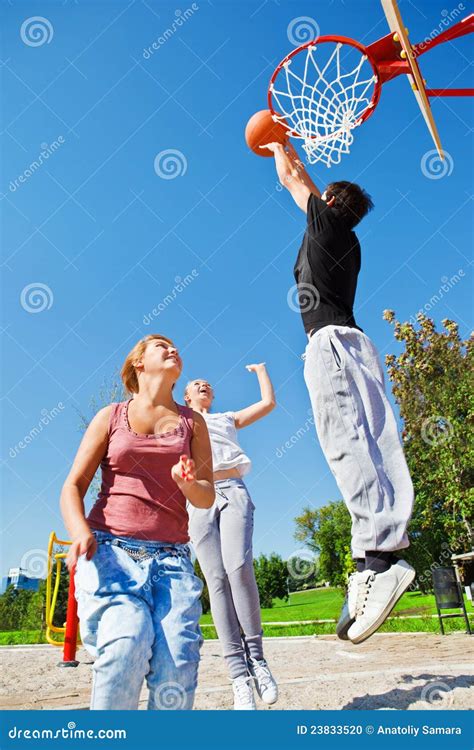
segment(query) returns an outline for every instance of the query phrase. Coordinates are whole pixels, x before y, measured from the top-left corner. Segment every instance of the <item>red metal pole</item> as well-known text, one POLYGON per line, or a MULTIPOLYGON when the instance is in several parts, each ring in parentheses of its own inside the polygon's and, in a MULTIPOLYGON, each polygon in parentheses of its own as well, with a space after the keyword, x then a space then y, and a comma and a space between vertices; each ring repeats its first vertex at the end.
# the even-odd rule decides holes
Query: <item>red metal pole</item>
POLYGON ((63 660, 57 665, 61 667, 75 667, 80 663, 75 659, 77 647, 78 624, 79 624, 77 613, 77 603, 75 597, 75 583, 74 579, 75 571, 75 565, 70 572, 70 583, 69 585, 66 624, 66 628, 63 655, 63 660))
POLYGON ((425 53, 437 45, 450 41, 468 34, 474 32, 474 14, 470 14, 452 27, 447 29, 442 33, 413 46, 413 51, 417 57, 425 53))
POLYGON ((427 89, 426 92, 427 96, 432 97, 453 96, 451 97, 460 96, 474 96, 474 89, 465 88, 467 89, 427 89))

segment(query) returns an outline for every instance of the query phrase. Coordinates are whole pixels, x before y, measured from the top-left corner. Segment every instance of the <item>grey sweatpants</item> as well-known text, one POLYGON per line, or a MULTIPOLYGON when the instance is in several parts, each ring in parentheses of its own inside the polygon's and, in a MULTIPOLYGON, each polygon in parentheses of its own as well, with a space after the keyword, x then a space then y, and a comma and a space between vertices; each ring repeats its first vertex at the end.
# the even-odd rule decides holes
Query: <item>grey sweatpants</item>
POLYGON ((212 615, 231 679, 247 674, 247 664, 246 655, 259 660, 263 659, 262 630, 259 595, 253 567, 252 543, 254 506, 243 480, 237 477, 215 481, 216 497, 214 505, 208 509, 200 509, 188 504, 190 538, 208 586, 212 615))
POLYGON ((323 451, 352 519, 352 553, 354 557, 364 557, 366 551, 395 551, 409 546, 406 530, 412 511, 414 495, 412 483, 402 448, 395 418, 385 392, 383 371, 377 350, 371 340, 361 331, 350 327, 329 325, 319 330, 309 340, 305 352, 304 376, 313 410, 317 434, 323 451))

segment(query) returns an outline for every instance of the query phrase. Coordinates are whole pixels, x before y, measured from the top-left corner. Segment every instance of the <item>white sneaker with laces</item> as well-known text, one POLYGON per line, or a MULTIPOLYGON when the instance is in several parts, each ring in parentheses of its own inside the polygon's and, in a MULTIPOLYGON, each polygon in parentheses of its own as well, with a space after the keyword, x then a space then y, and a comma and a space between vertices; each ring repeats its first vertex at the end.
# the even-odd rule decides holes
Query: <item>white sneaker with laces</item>
POLYGON ((384 622, 403 594, 413 581, 416 574, 414 569, 404 560, 399 560, 383 573, 376 573, 371 570, 367 570, 360 574, 357 580, 356 620, 348 630, 348 637, 355 644, 361 643, 376 631, 384 622))
POLYGON ((364 574, 356 571, 349 577, 346 596, 336 628, 336 633, 339 638, 343 640, 348 640, 348 630, 355 621, 358 586, 357 585, 358 577, 364 574))
POLYGON ((271 672, 265 659, 260 660, 250 659, 248 661, 248 665, 250 673, 254 679, 257 692, 262 701, 269 705, 274 704, 278 699, 278 689, 277 684, 271 672))
POLYGON ((233 679, 232 684, 234 696, 234 710, 256 710, 256 707, 252 684, 253 680, 251 676, 247 675, 243 675, 233 679))

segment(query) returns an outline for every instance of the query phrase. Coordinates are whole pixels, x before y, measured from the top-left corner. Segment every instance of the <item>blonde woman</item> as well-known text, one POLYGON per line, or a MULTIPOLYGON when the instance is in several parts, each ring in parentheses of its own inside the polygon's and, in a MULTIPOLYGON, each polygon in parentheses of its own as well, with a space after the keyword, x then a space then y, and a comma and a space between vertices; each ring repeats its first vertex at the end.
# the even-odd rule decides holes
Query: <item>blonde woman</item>
POLYGON ((189 406, 204 417, 208 427, 212 448, 216 502, 210 509, 203 509, 189 505, 191 540, 208 586, 213 619, 221 644, 232 683, 234 696, 234 710, 256 710, 252 682, 261 698, 267 704, 275 703, 278 696, 277 686, 263 655, 261 618, 259 596, 253 568, 252 539, 254 506, 242 477, 250 471, 251 462, 239 445, 237 431, 266 416, 275 406, 273 387, 264 363, 247 365, 247 370, 257 374, 261 393, 260 401, 236 412, 210 413, 214 392, 211 385, 206 380, 194 380, 187 383, 184 398, 189 406))
POLYGON ((191 709, 193 705, 202 637, 199 629, 201 582, 194 573, 190 557, 186 500, 195 508, 208 509, 214 502, 211 449, 206 423, 201 415, 174 401, 172 390, 182 371, 182 361, 173 342, 162 335, 149 335, 138 342, 127 356, 121 372, 124 385, 133 398, 101 408, 88 427, 62 491, 61 508, 67 528, 73 541, 66 561, 71 571, 76 566, 75 580, 82 641, 87 650, 95 657, 91 709, 137 709, 141 689, 145 679, 149 690, 148 709, 191 709), (99 465, 102 471, 102 484, 98 499, 87 518, 84 511, 84 496, 99 465))

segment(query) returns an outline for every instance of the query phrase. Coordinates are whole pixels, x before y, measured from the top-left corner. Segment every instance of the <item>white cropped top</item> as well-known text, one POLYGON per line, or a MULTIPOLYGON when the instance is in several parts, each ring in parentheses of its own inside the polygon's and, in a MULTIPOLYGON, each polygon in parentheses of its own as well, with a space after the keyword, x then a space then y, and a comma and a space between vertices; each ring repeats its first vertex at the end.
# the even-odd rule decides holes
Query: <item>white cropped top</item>
POLYGON ((234 412, 230 411, 222 413, 202 413, 208 428, 211 443, 213 463, 213 471, 220 471, 237 467, 239 468, 241 476, 247 474, 250 470, 252 465, 250 459, 242 450, 239 444, 237 436, 237 430, 235 426, 234 412))

